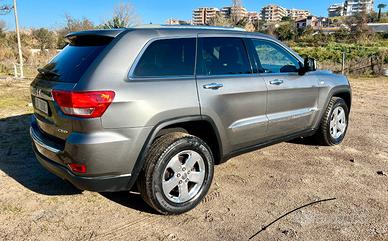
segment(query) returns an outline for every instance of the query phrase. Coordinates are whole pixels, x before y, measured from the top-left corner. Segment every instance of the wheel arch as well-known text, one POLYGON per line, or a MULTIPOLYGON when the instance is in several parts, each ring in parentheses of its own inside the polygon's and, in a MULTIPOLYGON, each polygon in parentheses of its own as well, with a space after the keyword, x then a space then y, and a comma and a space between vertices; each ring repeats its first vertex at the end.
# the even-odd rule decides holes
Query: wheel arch
POLYGON ((339 90, 335 92, 334 92, 330 98, 329 100, 329 102, 332 97, 337 97, 342 98, 345 102, 350 112, 352 101, 351 91, 349 90, 339 90))
POLYGON ((214 163, 217 164, 221 163, 223 159, 222 145, 219 133, 217 128, 215 124, 210 117, 198 115, 188 116, 173 118, 162 122, 157 124, 151 131, 146 140, 137 159, 134 167, 131 174, 131 180, 128 185, 129 189, 133 186, 137 179, 140 172, 144 165, 145 157, 148 151, 152 144, 156 139, 162 135, 172 132, 179 131, 185 131, 190 134, 194 135, 202 139, 208 144, 210 148, 213 153, 214 159, 214 163))
POLYGON ((327 97, 322 108, 318 117, 315 122, 314 126, 314 130, 318 129, 321 121, 328 106, 331 99, 331 98, 336 97, 338 97, 343 98, 348 107, 349 113, 351 108, 352 100, 352 92, 349 85, 341 85, 341 86, 337 86, 331 89, 330 91, 326 92, 327 93, 327 97))

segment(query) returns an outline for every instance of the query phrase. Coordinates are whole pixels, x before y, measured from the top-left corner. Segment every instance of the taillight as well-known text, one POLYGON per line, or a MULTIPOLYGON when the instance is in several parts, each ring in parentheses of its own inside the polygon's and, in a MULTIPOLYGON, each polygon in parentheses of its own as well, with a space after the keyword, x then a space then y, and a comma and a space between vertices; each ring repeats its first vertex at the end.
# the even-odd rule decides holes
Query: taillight
POLYGON ((75 92, 69 91, 53 90, 52 93, 54 99, 64 113, 67 115, 85 118, 90 118, 101 117, 106 110, 112 102, 116 94, 112 91, 95 91, 75 92))
POLYGON ((82 164, 78 164, 72 163, 67 165, 69 166, 69 167, 73 172, 82 173, 86 173, 86 165, 82 164))

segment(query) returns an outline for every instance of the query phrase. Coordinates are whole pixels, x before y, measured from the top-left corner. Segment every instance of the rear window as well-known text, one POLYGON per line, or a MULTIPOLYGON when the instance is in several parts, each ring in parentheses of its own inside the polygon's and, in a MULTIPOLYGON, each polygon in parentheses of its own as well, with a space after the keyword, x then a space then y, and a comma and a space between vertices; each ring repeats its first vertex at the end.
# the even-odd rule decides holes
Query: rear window
POLYGON ((184 38, 182 39, 176 39, 158 40, 150 44, 140 59, 138 64, 135 69, 134 74, 137 77, 151 77, 174 76, 190 76, 194 75, 195 57, 195 50, 196 40, 193 38, 184 38))
POLYGON ((57 55, 45 66, 43 67, 38 75, 38 78, 54 81, 64 82, 71 83, 75 83, 79 81, 82 76, 91 64, 108 44, 112 40, 109 37, 109 42, 105 36, 102 41, 101 38, 95 37, 94 39, 90 38, 72 39, 70 43, 57 55))

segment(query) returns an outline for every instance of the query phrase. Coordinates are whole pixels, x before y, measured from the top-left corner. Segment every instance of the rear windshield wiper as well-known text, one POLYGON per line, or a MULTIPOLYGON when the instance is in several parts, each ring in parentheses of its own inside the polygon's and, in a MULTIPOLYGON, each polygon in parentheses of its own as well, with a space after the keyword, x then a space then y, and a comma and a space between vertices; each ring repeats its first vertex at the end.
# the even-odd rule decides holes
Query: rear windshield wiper
POLYGON ((43 68, 39 68, 37 69, 39 73, 46 75, 46 74, 50 74, 55 76, 59 76, 61 75, 57 73, 47 69, 43 68))

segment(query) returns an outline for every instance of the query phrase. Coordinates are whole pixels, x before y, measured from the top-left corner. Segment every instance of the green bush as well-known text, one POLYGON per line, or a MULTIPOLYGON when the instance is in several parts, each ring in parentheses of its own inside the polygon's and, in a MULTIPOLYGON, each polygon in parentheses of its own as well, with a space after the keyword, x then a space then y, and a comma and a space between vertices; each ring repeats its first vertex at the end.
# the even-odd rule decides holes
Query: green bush
POLYGON ((341 63, 342 59, 342 53, 346 53, 346 60, 354 60, 375 57, 382 56, 386 55, 388 48, 384 46, 375 46, 371 45, 371 46, 366 45, 354 44, 330 43, 326 46, 318 47, 310 47, 296 46, 292 47, 297 53, 304 57, 308 56, 314 58, 318 61, 332 61, 336 63, 341 63))

